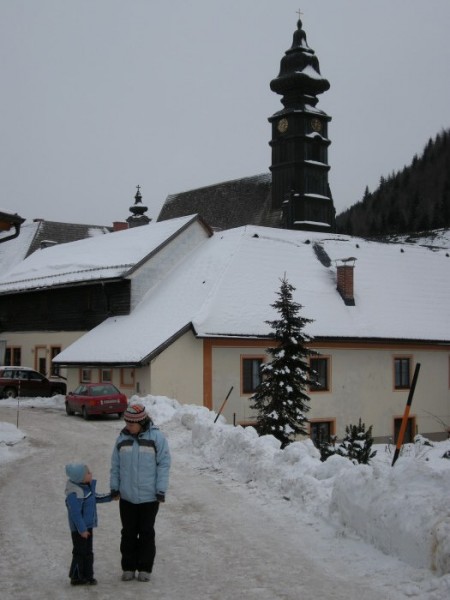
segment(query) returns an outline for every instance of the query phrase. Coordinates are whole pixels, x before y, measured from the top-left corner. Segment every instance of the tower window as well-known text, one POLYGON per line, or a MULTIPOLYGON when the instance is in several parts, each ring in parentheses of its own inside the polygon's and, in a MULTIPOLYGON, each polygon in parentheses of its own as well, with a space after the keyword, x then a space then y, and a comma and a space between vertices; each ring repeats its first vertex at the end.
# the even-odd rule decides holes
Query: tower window
POLYGON ((318 139, 314 139, 311 146, 311 160, 313 160, 319 162, 323 162, 322 152, 322 148, 319 140, 318 139))

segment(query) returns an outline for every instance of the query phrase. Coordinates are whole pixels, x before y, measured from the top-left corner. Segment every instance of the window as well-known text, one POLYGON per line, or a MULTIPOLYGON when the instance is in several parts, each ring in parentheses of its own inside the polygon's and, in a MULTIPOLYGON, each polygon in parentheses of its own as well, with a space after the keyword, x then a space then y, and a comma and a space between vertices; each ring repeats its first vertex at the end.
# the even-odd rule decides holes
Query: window
POLYGON ((411 360, 409 357, 395 357, 394 360, 394 385, 395 389, 410 389, 410 384, 411 360))
POLYGON ((101 369, 101 382, 105 382, 110 383, 112 382, 112 370, 110 369, 101 369))
POLYGON ((27 371, 25 372, 24 373, 24 379, 28 379, 31 381, 43 381, 44 378, 42 374, 32 371, 27 371))
POLYGON ((264 361, 262 357, 242 357, 241 364, 241 388, 242 394, 249 394, 254 393, 261 380, 261 366, 264 361))
POLYGON ((311 159, 315 161, 322 162, 323 162, 322 157, 321 149, 321 145, 320 141, 316 138, 315 138, 312 143, 310 150, 311 154, 311 159))
POLYGON ((333 419, 329 421, 310 421, 310 436, 314 444, 314 445, 318 447, 320 443, 326 442, 330 443, 335 431, 335 423, 333 419))
POLYGON ((80 374, 80 381, 86 383, 91 382, 92 374, 92 370, 88 368, 82 368, 80 374))
POLYGON ((8 365, 21 366, 21 348, 19 347, 7 347, 5 351, 5 365, 8 365))
POLYGON ((47 371, 46 366, 46 362, 47 362, 45 357, 39 357, 38 360, 38 371, 43 374, 45 375, 47 371))
POLYGON ((310 387, 310 391, 314 392, 317 391, 330 391, 329 378, 329 362, 330 362, 328 357, 322 357, 318 358, 310 358, 310 365, 311 369, 316 373, 312 376, 316 378, 315 383, 310 387))
MULTIPOLYGON (((52 346, 50 350, 51 360, 61 352, 61 347, 59 346, 52 346)), ((51 361, 51 375, 54 376, 59 376, 60 374, 60 366, 55 364, 55 366, 51 361)))

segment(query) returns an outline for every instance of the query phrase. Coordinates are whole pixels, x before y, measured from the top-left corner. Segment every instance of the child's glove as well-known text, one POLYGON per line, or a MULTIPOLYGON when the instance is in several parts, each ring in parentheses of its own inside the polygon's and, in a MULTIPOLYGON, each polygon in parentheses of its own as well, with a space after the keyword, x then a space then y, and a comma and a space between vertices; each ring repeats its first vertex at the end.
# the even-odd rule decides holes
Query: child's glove
POLYGON ((156 496, 156 500, 160 503, 164 503, 165 501, 165 494, 163 493, 157 493, 156 496))

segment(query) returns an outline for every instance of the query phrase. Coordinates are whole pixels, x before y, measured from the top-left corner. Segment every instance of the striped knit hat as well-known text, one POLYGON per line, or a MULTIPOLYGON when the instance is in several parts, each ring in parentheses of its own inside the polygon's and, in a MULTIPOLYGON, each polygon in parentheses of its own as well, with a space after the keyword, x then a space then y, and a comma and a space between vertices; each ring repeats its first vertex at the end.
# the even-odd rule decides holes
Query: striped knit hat
POLYGON ((141 424, 146 421, 149 420, 149 416, 144 407, 141 403, 134 402, 129 404, 124 414, 124 420, 129 423, 137 423, 141 424))

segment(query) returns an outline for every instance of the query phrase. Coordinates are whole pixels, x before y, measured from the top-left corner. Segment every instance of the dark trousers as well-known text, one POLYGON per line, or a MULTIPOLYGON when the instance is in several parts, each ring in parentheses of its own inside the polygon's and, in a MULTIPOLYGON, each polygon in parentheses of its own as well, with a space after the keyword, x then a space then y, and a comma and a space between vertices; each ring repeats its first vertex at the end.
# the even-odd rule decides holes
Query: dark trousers
POLYGON ((146 503, 136 504, 120 499, 120 514, 122 526, 120 551, 122 556, 121 565, 123 571, 141 571, 152 572, 153 565, 156 553, 154 524, 159 507, 159 503, 155 501, 146 503))
POLYGON ((93 533, 92 529, 88 529, 90 536, 86 539, 80 536, 79 532, 71 532, 73 546, 72 557, 72 561, 69 572, 69 577, 74 580, 88 580, 93 578, 93 565, 94 561, 93 548, 93 533))

